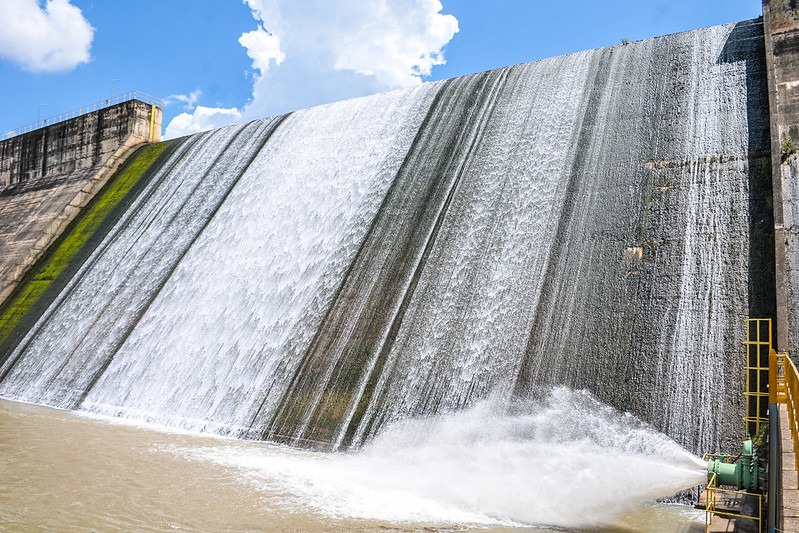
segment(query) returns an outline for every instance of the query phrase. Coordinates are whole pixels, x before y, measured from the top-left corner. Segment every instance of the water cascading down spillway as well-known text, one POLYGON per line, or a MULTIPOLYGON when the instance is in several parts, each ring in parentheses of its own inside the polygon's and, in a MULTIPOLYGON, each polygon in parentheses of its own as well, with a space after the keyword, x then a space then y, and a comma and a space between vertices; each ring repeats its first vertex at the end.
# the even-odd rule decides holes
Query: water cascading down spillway
POLYGON ((604 402, 635 414, 691 450, 720 449, 735 441, 740 398, 725 391, 741 389, 736 359, 743 316, 772 314, 759 286, 768 286, 770 245, 768 124, 761 22, 749 21, 575 54, 315 108, 180 139, 175 149, 23 339, 1 348, 0 397, 245 438, 274 440, 333 449, 361 446, 390 422, 462 409, 486 398, 532 398, 555 384, 590 390, 604 402))

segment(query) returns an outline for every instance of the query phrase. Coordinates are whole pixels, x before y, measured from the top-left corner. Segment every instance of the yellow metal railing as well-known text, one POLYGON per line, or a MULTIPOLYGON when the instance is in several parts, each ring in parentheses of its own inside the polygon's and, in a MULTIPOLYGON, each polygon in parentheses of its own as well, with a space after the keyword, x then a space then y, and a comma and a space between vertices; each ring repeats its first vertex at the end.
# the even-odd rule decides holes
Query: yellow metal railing
POLYGON ((768 422, 768 412, 769 394, 768 387, 769 381, 770 353, 772 349, 772 319, 756 319, 747 319, 746 357, 744 368, 745 374, 744 394, 746 407, 744 419, 746 427, 746 433, 753 437, 759 434, 763 424, 768 422))
POLYGON ((706 498, 706 503, 705 508, 706 512, 705 519, 705 532, 708 533, 712 520, 713 515, 716 511, 716 497, 717 485, 716 474, 713 475, 706 488, 705 494, 706 498))
MULTIPOLYGON (((749 519, 757 523, 759 532, 764 530, 762 520, 764 495, 760 494, 751 493, 734 490, 723 489, 718 487, 716 474, 713 474, 706 487, 705 493, 706 497, 705 533, 709 533, 713 515, 733 519, 749 519), (742 514, 718 509, 717 499, 726 495, 733 495, 738 497, 747 496, 757 498, 758 504, 758 511, 757 516, 742 514)), ((715 456, 715 454, 707 454, 702 458, 706 460, 715 456)))
POLYGON ((785 404, 788 417, 791 437, 793 444, 795 459, 794 467, 799 473, 799 415, 799 373, 794 363, 786 353, 778 353, 772 349, 770 353, 770 402, 775 404, 780 403, 785 404))

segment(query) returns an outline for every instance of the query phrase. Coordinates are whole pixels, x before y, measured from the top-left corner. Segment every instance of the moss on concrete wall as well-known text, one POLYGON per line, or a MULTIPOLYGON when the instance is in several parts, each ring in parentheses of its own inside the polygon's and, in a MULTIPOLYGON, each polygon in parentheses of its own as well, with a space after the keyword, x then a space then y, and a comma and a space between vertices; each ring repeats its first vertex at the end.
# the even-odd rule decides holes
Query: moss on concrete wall
POLYGON ((134 155, 115 175, 104 188, 78 216, 64 233, 28 274, 23 281, 0 308, 0 348, 0 363, 4 358, 4 353, 10 352, 9 342, 14 344, 20 340, 22 333, 13 334, 21 324, 39 311, 43 311, 42 306, 38 305, 43 296, 68 267, 80 261, 80 253, 89 241, 116 213, 116 208, 136 187, 151 168, 158 168, 154 164, 159 157, 163 155, 171 143, 165 142, 148 145, 138 151, 134 155))

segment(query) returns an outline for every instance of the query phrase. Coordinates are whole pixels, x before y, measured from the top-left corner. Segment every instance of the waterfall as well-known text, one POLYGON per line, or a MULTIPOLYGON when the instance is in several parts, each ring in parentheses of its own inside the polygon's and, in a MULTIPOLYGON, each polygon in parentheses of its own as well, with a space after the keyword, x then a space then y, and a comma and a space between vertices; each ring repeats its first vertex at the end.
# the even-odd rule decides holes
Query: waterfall
POLYGON ((241 437, 338 448, 364 445, 389 423, 463 409, 487 398, 537 398, 556 385, 589 389, 603 401, 639 416, 693 450, 713 448, 738 437, 741 321, 755 308, 749 290, 761 274, 749 259, 771 244, 751 238, 753 204, 770 179, 756 171, 768 157, 768 118, 761 22, 749 21, 574 54, 314 108, 186 137, 0 368, 0 397, 241 437))

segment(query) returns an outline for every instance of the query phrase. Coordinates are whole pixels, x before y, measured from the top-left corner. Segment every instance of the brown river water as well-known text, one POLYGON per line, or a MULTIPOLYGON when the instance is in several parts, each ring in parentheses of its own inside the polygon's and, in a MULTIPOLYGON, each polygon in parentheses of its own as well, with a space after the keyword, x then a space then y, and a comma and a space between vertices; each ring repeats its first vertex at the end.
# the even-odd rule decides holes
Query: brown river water
MULTIPOLYGON (((704 514, 682 505, 644 504, 600 524, 558 529, 538 528, 482 514, 481 501, 491 498, 484 493, 472 498, 462 479, 427 466, 430 480, 417 472, 404 479, 403 468, 359 462, 346 454, 321 453, 265 444, 130 425, 71 412, 0 400, 0 532, 56 531, 63 532, 106 531, 273 532, 518 531, 682 532, 703 530, 704 514), (455 493, 469 505, 448 505, 455 493), (364 473, 352 474, 363 466, 364 473), (436 499, 437 491, 447 496, 436 499)), ((585 503, 576 497, 570 502, 552 502, 579 516, 585 503)), ((506 498, 501 489, 495 491, 499 498, 506 498)))

